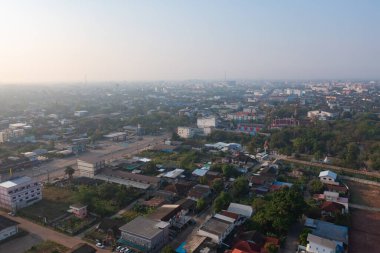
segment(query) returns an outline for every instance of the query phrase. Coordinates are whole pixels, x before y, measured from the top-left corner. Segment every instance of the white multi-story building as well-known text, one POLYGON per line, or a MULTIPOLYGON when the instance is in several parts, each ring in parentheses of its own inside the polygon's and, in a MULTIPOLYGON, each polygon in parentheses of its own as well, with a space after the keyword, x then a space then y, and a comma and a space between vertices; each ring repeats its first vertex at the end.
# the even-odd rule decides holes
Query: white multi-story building
POLYGON ((8 141, 10 137, 10 131, 6 130, 2 131, 0 133, 0 143, 3 143, 8 141))
POLYGON ((42 193, 41 186, 39 182, 29 177, 23 176, 25 177, 19 177, 0 183, 0 207, 9 210, 17 210, 35 203, 42 199, 42 193))
POLYGON ((25 130, 21 128, 20 129, 10 128, 5 130, 4 130, 0 132, 0 143, 8 142, 9 141, 13 138, 18 138, 25 135, 25 130))
POLYGON ((186 138, 184 139, 191 138, 195 135, 196 129, 189 127, 178 127, 177 130, 177 134, 182 138, 186 138))
POLYGON ((93 177, 98 173, 98 171, 105 167, 105 161, 104 159, 93 156, 90 156, 86 157, 82 157, 79 159, 77 159, 77 163, 79 174, 79 176, 88 177, 92 178, 93 177))
POLYGON ((335 117, 335 114, 330 112, 322 111, 318 110, 316 111, 308 111, 307 116, 309 118, 313 119, 324 120, 331 119, 335 117))
POLYGON ((197 120, 197 124, 198 128, 205 128, 216 127, 217 123, 216 121, 216 117, 206 117, 202 118, 198 118, 197 120))
POLYGON ((74 112, 74 116, 79 117, 85 116, 88 112, 89 111, 82 110, 80 111, 76 111, 74 112))

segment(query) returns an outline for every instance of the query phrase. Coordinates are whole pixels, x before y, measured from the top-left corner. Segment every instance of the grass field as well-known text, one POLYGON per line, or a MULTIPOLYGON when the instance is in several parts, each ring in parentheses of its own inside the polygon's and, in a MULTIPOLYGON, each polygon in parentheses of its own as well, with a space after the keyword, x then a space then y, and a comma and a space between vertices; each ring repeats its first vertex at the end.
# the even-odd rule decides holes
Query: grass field
POLYGON ((24 216, 39 222, 43 222, 43 218, 46 217, 47 221, 50 221, 67 213, 68 208, 69 210, 69 205, 74 203, 73 195, 70 189, 51 186, 48 186, 43 188, 43 199, 40 201, 28 207, 21 209, 18 213, 22 216, 24 216))
POLYGON ((68 248, 62 245, 55 242, 51 241, 48 240, 34 246, 33 246, 28 250, 24 253, 64 253, 68 251, 68 248))

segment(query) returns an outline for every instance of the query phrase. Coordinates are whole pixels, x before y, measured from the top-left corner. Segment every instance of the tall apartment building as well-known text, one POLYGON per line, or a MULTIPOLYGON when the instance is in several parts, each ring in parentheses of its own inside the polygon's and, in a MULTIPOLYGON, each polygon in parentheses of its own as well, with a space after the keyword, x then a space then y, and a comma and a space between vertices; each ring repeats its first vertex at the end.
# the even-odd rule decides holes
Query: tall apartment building
POLYGON ((29 177, 23 176, 25 177, 20 177, 14 178, 4 182, 0 183, 0 207, 9 210, 17 210, 35 203, 42 199, 42 193, 41 186, 39 182, 29 177))

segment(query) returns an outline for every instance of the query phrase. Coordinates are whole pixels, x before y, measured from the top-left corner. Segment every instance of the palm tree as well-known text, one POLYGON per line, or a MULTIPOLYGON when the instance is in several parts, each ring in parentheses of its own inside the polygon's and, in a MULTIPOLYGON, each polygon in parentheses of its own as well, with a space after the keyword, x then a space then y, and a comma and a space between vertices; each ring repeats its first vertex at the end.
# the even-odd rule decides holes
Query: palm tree
POLYGON ((65 174, 68 175, 68 176, 70 180, 72 179, 73 175, 75 172, 74 168, 70 166, 67 166, 65 169, 65 174))

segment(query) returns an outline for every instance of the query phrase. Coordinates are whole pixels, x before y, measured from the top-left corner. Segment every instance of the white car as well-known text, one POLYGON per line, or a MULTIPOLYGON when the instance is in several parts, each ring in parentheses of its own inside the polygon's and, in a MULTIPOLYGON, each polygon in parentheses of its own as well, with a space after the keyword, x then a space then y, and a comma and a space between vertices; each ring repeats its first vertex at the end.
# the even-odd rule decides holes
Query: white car
POLYGON ((118 252, 120 252, 122 248, 122 246, 118 246, 115 251, 118 252))
POLYGON ((100 243, 96 243, 96 247, 101 248, 102 249, 106 247, 101 243, 99 242, 100 243))

